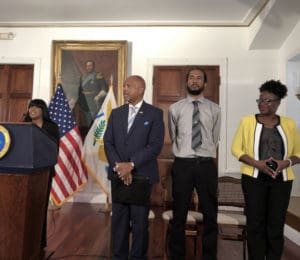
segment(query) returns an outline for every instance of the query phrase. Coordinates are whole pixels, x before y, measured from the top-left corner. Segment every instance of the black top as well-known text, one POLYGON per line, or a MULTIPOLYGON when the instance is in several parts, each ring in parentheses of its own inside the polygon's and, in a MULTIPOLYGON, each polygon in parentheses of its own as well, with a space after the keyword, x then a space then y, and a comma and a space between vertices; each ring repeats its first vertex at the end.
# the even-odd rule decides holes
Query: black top
POLYGON ((59 134, 59 130, 57 124, 51 121, 52 122, 44 120, 43 122, 42 129, 46 131, 54 140, 56 143, 58 147, 59 143, 59 139, 60 137, 59 134))

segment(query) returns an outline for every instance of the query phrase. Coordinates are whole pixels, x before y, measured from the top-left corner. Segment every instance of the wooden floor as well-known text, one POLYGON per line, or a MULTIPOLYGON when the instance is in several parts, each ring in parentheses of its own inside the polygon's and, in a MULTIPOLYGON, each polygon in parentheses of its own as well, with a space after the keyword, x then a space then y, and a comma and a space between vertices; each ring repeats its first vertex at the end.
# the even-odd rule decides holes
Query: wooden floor
MULTIPOLYGON (((59 259, 78 260, 83 259, 87 260, 100 259, 109 259, 110 237, 110 213, 104 213, 100 210, 104 206, 99 204, 77 203, 66 203, 58 210, 48 210, 48 246, 46 252, 46 259, 59 259)), ((162 208, 153 208, 156 215, 155 222, 151 223, 149 249, 153 259, 162 259, 163 251, 163 236, 162 232, 163 222, 161 218, 162 208)), ((242 243, 237 241, 228 241, 220 240, 218 243, 218 260, 235 260, 242 259, 242 243)), ((284 254, 281 260, 300 260, 300 247, 286 239, 284 254)), ((188 247, 188 255, 186 259, 190 260, 195 259, 199 259, 200 257, 195 258, 192 254, 193 249, 191 241, 187 241, 188 247)))
POLYGON ((291 227, 299 232, 300 232, 300 197, 291 197, 290 201, 286 218, 286 223, 291 227))

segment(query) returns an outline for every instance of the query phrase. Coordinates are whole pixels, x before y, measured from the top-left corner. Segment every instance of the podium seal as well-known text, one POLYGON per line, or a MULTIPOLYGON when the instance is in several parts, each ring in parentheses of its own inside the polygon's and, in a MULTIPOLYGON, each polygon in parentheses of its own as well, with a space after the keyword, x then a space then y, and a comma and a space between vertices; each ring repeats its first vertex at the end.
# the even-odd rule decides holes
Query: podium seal
POLYGON ((8 131, 4 126, 0 125, 0 159, 6 154, 9 149, 11 141, 10 135, 8 131))

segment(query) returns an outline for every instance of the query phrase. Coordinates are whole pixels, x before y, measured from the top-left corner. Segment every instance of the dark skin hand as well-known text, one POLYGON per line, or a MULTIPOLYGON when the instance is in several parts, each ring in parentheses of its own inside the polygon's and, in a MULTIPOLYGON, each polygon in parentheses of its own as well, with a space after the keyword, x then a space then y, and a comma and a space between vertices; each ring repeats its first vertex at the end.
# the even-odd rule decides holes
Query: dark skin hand
POLYGON ((260 171, 268 175, 274 179, 275 179, 282 170, 288 167, 289 167, 290 163, 289 160, 277 160, 271 157, 269 159, 263 160, 256 160, 252 158, 247 155, 242 155, 239 160, 258 169, 260 171), (270 168, 267 164, 267 162, 271 162, 272 160, 276 162, 278 165, 276 169, 274 170, 270 168))
POLYGON ((118 175, 119 178, 123 181, 125 185, 130 185, 132 182, 132 176, 131 172, 133 169, 132 163, 130 162, 120 162, 115 164, 114 170, 118 175))

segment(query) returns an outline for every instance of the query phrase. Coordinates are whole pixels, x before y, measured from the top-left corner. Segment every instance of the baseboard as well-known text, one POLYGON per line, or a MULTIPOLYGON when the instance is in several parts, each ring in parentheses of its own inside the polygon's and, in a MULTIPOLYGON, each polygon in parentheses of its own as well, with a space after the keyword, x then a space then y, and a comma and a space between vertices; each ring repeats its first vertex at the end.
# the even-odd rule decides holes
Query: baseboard
POLYGON ((77 193, 76 196, 71 199, 70 202, 74 202, 89 203, 106 203, 106 199, 107 199, 105 194, 104 193, 100 193, 96 195, 94 191, 93 193, 77 193))
POLYGON ((284 235, 290 240, 296 244, 300 246, 300 232, 294 229, 287 225, 285 225, 284 231, 284 235))

